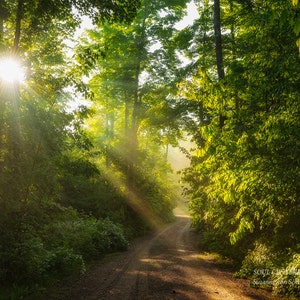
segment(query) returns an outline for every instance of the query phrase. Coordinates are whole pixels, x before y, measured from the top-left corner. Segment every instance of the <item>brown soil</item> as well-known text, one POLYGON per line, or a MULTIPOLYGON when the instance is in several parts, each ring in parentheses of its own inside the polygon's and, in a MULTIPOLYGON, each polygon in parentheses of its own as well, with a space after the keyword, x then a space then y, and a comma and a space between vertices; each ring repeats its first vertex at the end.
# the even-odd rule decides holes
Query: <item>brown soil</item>
POLYGON ((260 300, 275 299, 268 291, 258 290, 249 287, 249 281, 240 279, 234 279, 231 272, 221 267, 216 261, 212 255, 200 255, 195 246, 196 235, 190 228, 190 220, 188 216, 182 214, 177 216, 177 221, 146 240, 137 242, 130 250, 115 257, 110 261, 92 268, 80 279, 56 288, 51 292, 49 291, 44 299, 51 300, 98 300, 102 299, 113 300, 135 300, 154 299, 167 300, 171 299, 190 300, 211 300, 215 299, 226 300, 256 299, 260 300))

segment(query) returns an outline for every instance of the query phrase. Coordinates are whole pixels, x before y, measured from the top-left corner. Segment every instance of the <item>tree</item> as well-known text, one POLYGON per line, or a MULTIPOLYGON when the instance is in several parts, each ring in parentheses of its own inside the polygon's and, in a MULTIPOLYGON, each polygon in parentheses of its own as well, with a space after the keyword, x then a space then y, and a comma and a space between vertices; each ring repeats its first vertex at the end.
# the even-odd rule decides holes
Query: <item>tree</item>
MULTIPOLYGON (((299 244, 299 236, 292 228, 291 223, 295 223, 295 213, 299 208, 299 186, 297 182, 299 175, 299 161, 296 154, 298 146, 299 106, 296 100, 299 95, 298 87, 299 77, 295 67, 299 58, 294 41, 296 37, 291 20, 295 18, 295 10, 292 5, 276 1, 271 2, 259 1, 254 2, 238 1, 226 6, 224 2, 220 13, 223 17, 223 44, 225 78, 219 82, 214 70, 217 66, 204 64, 204 70, 199 56, 199 72, 194 74, 193 82, 182 85, 183 94, 191 100, 200 102, 208 113, 209 124, 202 125, 194 134, 199 149, 192 157, 192 166, 185 171, 185 177, 192 187, 187 192, 192 196, 191 209, 195 225, 203 229, 207 237, 214 231, 213 238, 218 238, 220 242, 218 246, 228 255, 229 242, 240 247, 242 260, 249 245, 258 250, 257 244, 264 244, 274 256, 267 263, 282 267, 291 260, 299 244), (217 116, 220 110, 226 119, 220 131, 217 116), (284 258, 278 253, 284 253, 284 258)), ((252 270, 259 265, 248 260, 245 268, 252 270)), ((199 49, 205 50, 205 41, 198 43, 199 49)))
MULTIPOLYGON (((221 81, 224 79, 225 75, 223 65, 223 61, 222 40, 221 26, 220 7, 220 0, 214 0, 214 30, 215 38, 216 58, 216 63, 218 75, 218 80, 221 81)), ((219 122, 221 129, 224 125, 225 117, 224 117, 221 112, 220 116, 220 120, 219 122)))
POLYGON ((164 218, 163 214, 171 215, 172 204, 164 186, 170 183, 163 184, 161 176, 166 173, 162 169, 169 170, 164 160, 160 167, 158 163, 156 168, 153 162, 154 153, 152 149, 156 145, 158 154, 162 153, 162 147, 166 143, 176 143, 174 136, 181 134, 180 130, 167 129, 168 122, 161 118, 162 110, 175 114, 172 108, 172 97, 175 93, 178 71, 176 67, 177 59, 174 44, 170 44, 170 40, 175 33, 173 25, 180 18, 185 2, 180 1, 166 5, 165 3, 144 1, 133 23, 126 26, 118 24, 106 24, 88 32, 88 36, 79 47, 77 54, 80 69, 87 73, 94 75, 89 84, 97 106, 95 115, 91 130, 96 135, 100 150, 106 161, 105 166, 107 172, 121 173, 126 179, 124 183, 128 191, 143 199, 148 211, 153 210, 164 218), (154 45, 158 48, 153 51, 150 47, 154 45), (152 186, 152 192, 148 189, 152 186))
MULTIPOLYGON (((66 103, 71 99, 65 89, 72 83, 72 78, 68 74, 68 67, 63 40, 70 36, 79 22, 78 17, 83 13, 93 13, 94 20, 119 21, 131 20, 138 5, 135 0, 120 4, 108 1, 42 1, 20 1, 2 1, 0 7, 0 30, 1 58, 8 58, 20 61, 26 72, 25 82, 6 82, 2 78, 0 84, 0 176, 0 204, 1 208, 0 229, 0 266, 1 296, 3 290, 17 286, 43 284, 49 273, 56 277, 54 269, 57 261, 61 261, 63 274, 68 269, 83 269, 82 250, 76 248, 73 241, 61 240, 62 243, 51 241, 56 231, 50 229, 61 226, 61 234, 66 233, 68 229, 62 223, 77 222, 83 224, 81 230, 87 230, 88 226, 93 226, 95 233, 101 234, 101 226, 109 226, 101 223, 87 221, 77 213, 76 209, 81 210, 82 215, 90 213, 90 207, 75 206, 76 199, 71 203, 67 193, 76 188, 76 181, 68 175, 67 169, 76 166, 82 187, 96 187, 95 181, 100 182, 105 191, 105 179, 101 178, 97 169, 89 160, 91 144, 79 125, 85 115, 83 111, 70 113, 66 109, 66 103), (72 14, 74 6, 77 10, 77 15, 72 14), (53 235, 45 233, 48 229, 53 235)), ((101 196, 101 191, 97 190, 97 196, 90 192, 84 196, 94 198, 101 196)), ((93 237, 86 232, 82 232, 88 236, 91 246, 93 237)), ((109 252, 109 246, 97 245, 103 247, 109 252)), ((15 295, 21 298, 25 295, 15 295)))

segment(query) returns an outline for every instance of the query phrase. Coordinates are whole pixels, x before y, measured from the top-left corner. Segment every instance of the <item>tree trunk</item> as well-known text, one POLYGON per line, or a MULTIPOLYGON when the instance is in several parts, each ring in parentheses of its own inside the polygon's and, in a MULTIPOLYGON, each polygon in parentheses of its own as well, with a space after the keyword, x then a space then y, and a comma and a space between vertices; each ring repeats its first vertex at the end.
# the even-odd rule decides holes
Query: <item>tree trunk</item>
POLYGON ((128 177, 128 182, 129 186, 133 187, 135 168, 137 158, 138 140, 137 134, 138 130, 140 116, 140 112, 141 104, 142 100, 139 94, 139 79, 141 72, 141 65, 143 58, 143 54, 145 46, 145 38, 146 20, 148 13, 148 4, 146 0, 144 3, 144 12, 141 27, 140 35, 137 40, 137 52, 135 74, 135 86, 133 104, 133 108, 131 121, 131 125, 129 137, 130 141, 130 152, 129 156, 128 177))
MULTIPOLYGON (((217 66, 218 80, 221 81, 224 79, 225 75, 223 64, 223 60, 222 41, 221 25, 220 6, 220 0, 214 0, 214 27, 215 41, 216 61, 217 66)), ((224 123, 226 118, 220 111, 219 120, 219 125, 221 129, 224 125, 224 123)))
POLYGON ((220 0, 214 0, 214 27, 215 39, 216 59, 218 75, 218 79, 221 80, 225 77, 223 65, 223 61, 222 42, 221 23, 220 10, 220 0))
POLYGON ((4 19, 0 17, 0 46, 3 42, 4 35, 4 31, 3 24, 4 26, 3 22, 4 24, 4 19))
POLYGON ((16 15, 15 30, 15 34, 13 48, 13 52, 16 53, 18 52, 19 48, 20 41, 21 35, 21 22, 23 17, 24 1, 25 0, 19 0, 18 3, 16 15))

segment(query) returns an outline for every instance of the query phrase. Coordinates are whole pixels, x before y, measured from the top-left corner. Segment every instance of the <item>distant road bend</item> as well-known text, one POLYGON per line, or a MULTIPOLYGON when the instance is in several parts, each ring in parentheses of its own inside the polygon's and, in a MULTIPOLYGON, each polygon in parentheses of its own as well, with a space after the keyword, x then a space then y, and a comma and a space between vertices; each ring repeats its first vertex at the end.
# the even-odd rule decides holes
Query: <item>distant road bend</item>
POLYGON ((173 299, 186 300, 211 300, 215 299, 228 300, 256 299, 261 300, 274 299, 268 292, 250 288, 248 282, 244 280, 233 279, 231 273, 222 269, 211 259, 200 256, 194 245, 195 234, 190 228, 190 218, 186 215, 178 213, 176 222, 163 229, 149 239, 139 242, 128 251, 117 256, 113 260, 89 270, 80 280, 73 282, 71 286, 66 285, 51 295, 47 295, 47 299, 54 300, 63 299, 74 300, 98 300, 102 299, 111 300, 134 300, 155 299, 166 300, 173 299))

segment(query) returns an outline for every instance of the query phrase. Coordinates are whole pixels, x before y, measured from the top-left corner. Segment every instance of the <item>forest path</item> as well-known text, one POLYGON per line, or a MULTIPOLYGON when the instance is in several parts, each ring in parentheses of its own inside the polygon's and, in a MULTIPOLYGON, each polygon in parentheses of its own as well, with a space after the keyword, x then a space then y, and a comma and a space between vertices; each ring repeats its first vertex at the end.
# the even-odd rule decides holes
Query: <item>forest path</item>
POLYGON ((218 299, 243 300, 254 299, 261 300, 274 299, 268 292, 251 288, 246 280, 232 279, 232 273, 222 268, 209 255, 200 255, 195 246, 196 234, 190 228, 190 218, 184 214, 177 213, 177 221, 166 227, 150 238, 139 242, 128 251, 123 253, 106 263, 91 269, 79 280, 69 285, 65 285, 53 293, 48 294, 45 299, 52 300, 63 300, 67 299, 74 300, 98 300, 102 299, 113 300, 133 300, 156 299, 167 300, 171 299, 208 300, 218 299))

